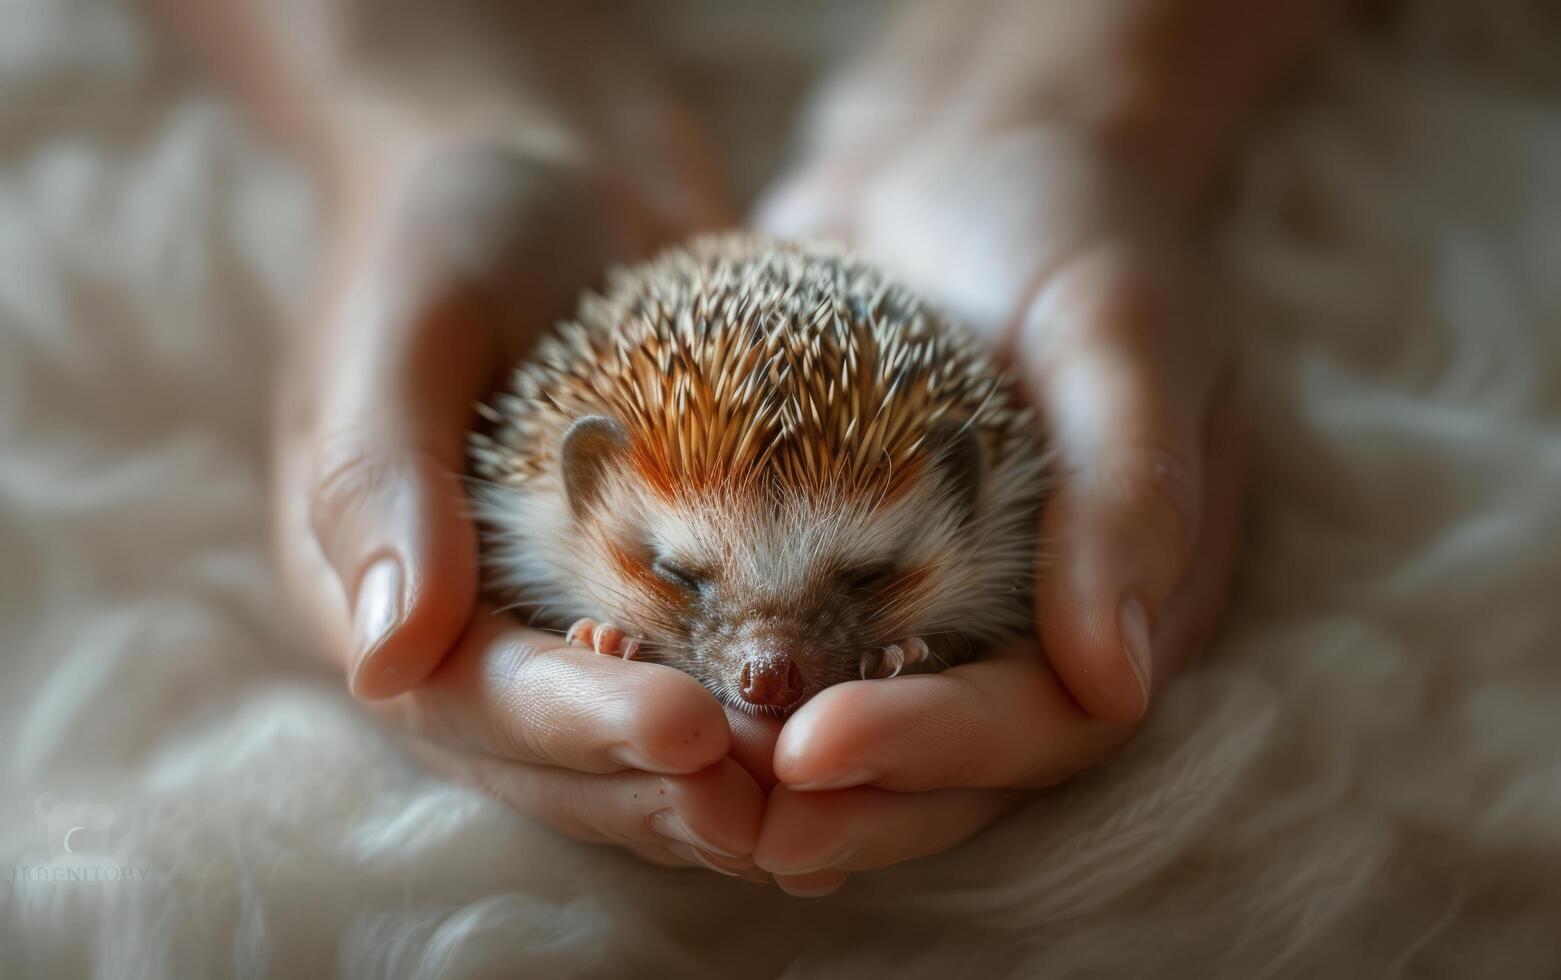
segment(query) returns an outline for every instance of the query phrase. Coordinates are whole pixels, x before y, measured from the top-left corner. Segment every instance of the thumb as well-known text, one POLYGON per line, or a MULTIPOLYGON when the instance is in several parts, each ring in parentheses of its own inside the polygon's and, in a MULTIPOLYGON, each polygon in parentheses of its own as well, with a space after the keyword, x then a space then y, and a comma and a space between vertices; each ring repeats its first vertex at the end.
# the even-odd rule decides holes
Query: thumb
POLYGON ((315 594, 301 596, 322 614, 338 658, 345 664, 353 693, 364 698, 386 698, 405 692, 425 678, 452 648, 474 610, 478 583, 475 536, 461 483, 468 409, 487 384, 491 341, 470 305, 451 298, 408 320, 408 330, 366 329, 386 322, 381 316, 344 317, 319 360, 318 414, 285 449, 283 505, 303 511, 292 528, 283 527, 284 558, 297 587, 315 594))
POLYGON ((670 225, 628 186, 577 162, 550 160, 499 142, 416 148, 372 177, 343 225, 318 346, 298 382, 304 386, 296 426, 283 425, 285 475, 279 502, 286 565, 298 599, 320 614, 357 695, 367 698, 391 697, 412 688, 439 664, 474 612, 478 581, 475 535, 460 481, 473 403, 489 392, 501 360, 512 361, 528 348, 538 329, 570 311, 579 285, 595 280, 606 257, 638 253, 670 232, 670 225))
POLYGON ((472 529, 461 508, 459 479, 441 458, 364 433, 340 441, 327 440, 318 457, 310 495, 310 528, 345 600, 345 655, 350 687, 357 696, 372 699, 400 695, 424 679, 455 643, 474 607, 476 592, 476 556, 472 529))
POLYGON ((1173 324, 1160 291, 1141 278, 1118 276, 1119 269, 1097 266, 1068 271, 1040 294, 1025 329, 1042 332, 1021 359, 1033 389, 1041 391, 1060 457, 1060 482, 1041 520, 1042 559, 1037 590, 1037 620, 1046 656, 1080 704, 1096 718, 1130 725, 1145 712, 1168 657, 1152 645, 1157 621, 1188 575, 1205 515, 1203 424, 1217 372, 1215 350, 1185 324, 1173 324))

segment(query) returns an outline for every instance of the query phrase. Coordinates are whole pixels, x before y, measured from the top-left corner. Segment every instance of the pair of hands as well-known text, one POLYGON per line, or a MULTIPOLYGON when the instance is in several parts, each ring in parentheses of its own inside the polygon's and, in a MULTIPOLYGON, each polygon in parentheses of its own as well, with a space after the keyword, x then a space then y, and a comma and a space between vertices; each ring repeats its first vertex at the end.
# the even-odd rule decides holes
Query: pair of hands
POLYGON ((1173 228, 1149 220, 1156 191, 1089 134, 1069 125, 1003 123, 920 99, 916 118, 851 118, 850 104, 881 82, 869 62, 820 119, 806 162, 765 199, 753 223, 780 234, 844 239, 990 338, 1045 414, 1060 452, 1059 482, 1038 530, 1038 638, 939 674, 839 685, 818 695, 783 724, 726 710, 694 680, 668 667, 596 656, 479 604, 475 539, 460 481, 471 408, 605 266, 730 218, 695 166, 669 167, 652 193, 589 158, 479 140, 441 138, 354 162, 326 271, 321 322, 296 345, 279 402, 275 499, 284 578, 347 671, 353 691, 404 728, 425 760, 568 835, 617 845, 658 864, 693 865, 776 884, 793 895, 826 895, 854 872, 882 867, 951 847, 1014 807, 1026 790, 1051 784, 1094 762, 1128 736, 1152 700, 1215 626, 1234 550, 1239 451, 1226 398, 1229 345, 1188 303, 1173 228))

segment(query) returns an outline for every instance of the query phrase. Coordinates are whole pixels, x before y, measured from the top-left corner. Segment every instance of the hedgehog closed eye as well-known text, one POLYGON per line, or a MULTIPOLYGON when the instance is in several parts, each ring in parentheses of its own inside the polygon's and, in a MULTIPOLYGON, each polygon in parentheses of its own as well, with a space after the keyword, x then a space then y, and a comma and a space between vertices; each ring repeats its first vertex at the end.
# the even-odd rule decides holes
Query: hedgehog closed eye
POLYGON ((673 561, 663 558, 659 558, 653 562, 652 569, 657 575, 670 582, 692 591, 697 591, 703 587, 707 577, 698 572, 673 561))
POLYGON ((848 592, 869 594, 882 591, 893 583, 898 574, 898 569, 893 565, 885 563, 849 569, 840 573, 839 582, 848 592))

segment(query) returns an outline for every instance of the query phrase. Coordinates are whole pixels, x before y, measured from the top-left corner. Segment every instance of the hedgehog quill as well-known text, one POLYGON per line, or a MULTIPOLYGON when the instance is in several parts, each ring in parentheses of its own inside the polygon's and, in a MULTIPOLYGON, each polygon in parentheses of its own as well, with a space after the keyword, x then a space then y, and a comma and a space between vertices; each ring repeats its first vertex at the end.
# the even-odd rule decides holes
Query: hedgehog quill
POLYGON ((975 338, 869 264, 833 247, 731 235, 700 239, 639 265, 613 271, 604 294, 586 294, 575 320, 563 324, 515 371, 509 390, 478 409, 486 424, 471 439, 472 494, 480 531, 486 593, 600 653, 663 663, 685 670, 728 704, 753 712, 786 713, 828 685, 951 666, 1031 627, 1037 527, 1049 466, 1038 421, 975 338))

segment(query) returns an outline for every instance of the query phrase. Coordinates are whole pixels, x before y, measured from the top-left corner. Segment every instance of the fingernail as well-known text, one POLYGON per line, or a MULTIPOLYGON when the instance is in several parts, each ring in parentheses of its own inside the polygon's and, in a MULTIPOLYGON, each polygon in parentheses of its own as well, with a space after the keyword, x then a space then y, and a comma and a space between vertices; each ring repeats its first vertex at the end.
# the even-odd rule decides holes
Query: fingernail
POLYGON ((706 853, 699 848, 683 844, 673 844, 668 846, 668 851, 685 860, 694 862, 720 874, 731 877, 741 877, 744 872, 751 870, 753 866, 751 860, 739 859, 730 861, 712 854, 706 853))
POLYGON ((798 898, 821 898, 833 893, 843 886, 849 876, 841 873, 838 877, 831 875, 822 877, 817 881, 800 881, 778 878, 775 883, 788 895, 798 898))
POLYGON ((800 877, 823 874, 833 872, 853 857, 856 851, 854 846, 846 845, 823 858, 801 865, 787 866, 783 863, 777 866, 772 861, 766 864, 765 869, 776 875, 791 877, 800 877))
POLYGON ((611 761, 626 768, 649 772, 666 772, 669 767, 655 761, 634 746, 625 744, 614 746, 608 750, 608 756, 611 761))
POLYGON ((669 809, 662 809, 651 814, 649 821, 655 831, 670 840, 689 845, 697 850, 702 850, 724 858, 738 860, 741 856, 713 845, 696 835, 676 811, 669 809))
POLYGON ((354 603, 354 633, 357 646, 357 658, 353 671, 354 677, 363 670, 386 637, 402 618, 402 574, 399 562, 393 558, 386 557, 375 562, 361 577, 354 603))
POLYGON ((1147 710, 1151 689, 1152 669, 1151 648, 1147 615, 1141 602, 1134 597, 1123 601, 1119 610, 1119 629, 1125 656, 1141 688, 1143 710, 1147 710))
POLYGON ((799 783, 786 783, 787 788, 798 791, 821 791, 847 788, 869 784, 877 778, 876 774, 864 769, 849 770, 837 776, 799 783))

